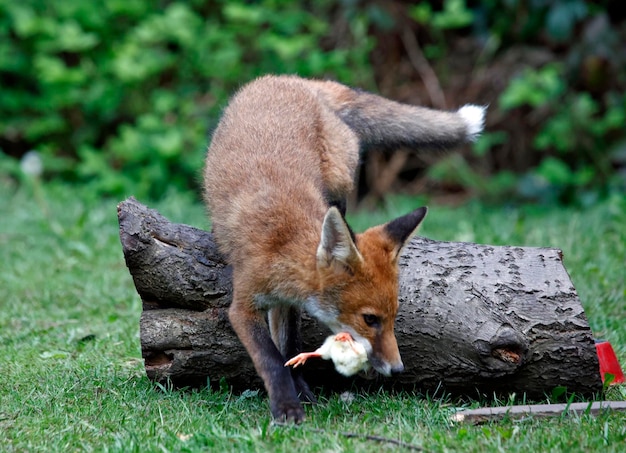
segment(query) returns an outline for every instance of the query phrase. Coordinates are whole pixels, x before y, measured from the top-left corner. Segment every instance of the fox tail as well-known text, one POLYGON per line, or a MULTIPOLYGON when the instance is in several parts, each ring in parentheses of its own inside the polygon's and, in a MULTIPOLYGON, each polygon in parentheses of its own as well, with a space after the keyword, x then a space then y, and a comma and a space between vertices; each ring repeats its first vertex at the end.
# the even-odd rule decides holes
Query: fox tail
POLYGON ((359 136, 361 149, 376 148, 389 149, 403 147, 414 149, 424 148, 439 149, 447 149, 476 139, 483 130, 486 107, 468 104, 455 111, 445 111, 399 103, 368 92, 353 89, 334 82, 316 82, 319 91, 326 102, 342 121, 346 124, 359 136))

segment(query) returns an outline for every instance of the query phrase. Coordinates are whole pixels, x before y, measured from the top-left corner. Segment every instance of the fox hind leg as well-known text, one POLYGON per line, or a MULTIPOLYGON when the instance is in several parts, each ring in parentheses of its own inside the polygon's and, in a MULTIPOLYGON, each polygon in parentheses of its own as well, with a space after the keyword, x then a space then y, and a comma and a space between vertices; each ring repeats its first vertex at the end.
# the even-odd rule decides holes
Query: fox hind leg
MULTIPOLYGON (((302 350, 302 342, 300 333, 301 315, 301 310, 292 305, 283 304, 274 306, 269 312, 268 317, 273 341, 280 352, 283 356, 285 361, 299 354, 302 350)), ((304 379, 301 369, 295 369, 291 368, 291 373, 295 386, 297 392, 301 401, 315 403, 318 401, 304 379)))

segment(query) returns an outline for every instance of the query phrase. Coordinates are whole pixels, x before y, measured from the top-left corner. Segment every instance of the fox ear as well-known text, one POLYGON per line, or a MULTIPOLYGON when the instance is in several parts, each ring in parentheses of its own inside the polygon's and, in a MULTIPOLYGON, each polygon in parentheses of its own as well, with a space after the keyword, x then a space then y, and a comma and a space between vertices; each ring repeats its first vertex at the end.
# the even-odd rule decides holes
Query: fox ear
POLYGON ((325 216, 322 227, 320 242, 317 249, 317 262, 319 267, 331 267, 335 263, 352 270, 361 263, 362 258, 356 246, 349 228, 338 209, 334 206, 329 208, 325 216))
POLYGON ((409 240, 413 233, 417 230, 427 213, 427 207, 420 207, 412 212, 389 222, 385 224, 383 228, 389 238, 393 241, 394 245, 392 256, 394 261, 396 259, 404 246, 409 240))

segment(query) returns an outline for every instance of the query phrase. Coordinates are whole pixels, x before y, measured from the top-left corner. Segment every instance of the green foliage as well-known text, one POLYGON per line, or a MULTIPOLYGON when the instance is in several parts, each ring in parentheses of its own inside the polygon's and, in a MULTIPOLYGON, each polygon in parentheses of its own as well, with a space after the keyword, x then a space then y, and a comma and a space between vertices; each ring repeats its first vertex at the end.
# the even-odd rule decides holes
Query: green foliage
POLYGON ((406 66, 370 68, 370 59, 376 65, 375 39, 388 40, 380 49, 393 49, 402 32, 413 28, 424 53, 449 98, 471 79, 472 88, 461 102, 490 103, 488 129, 463 161, 443 162, 431 171, 435 179, 455 184, 478 195, 507 197, 514 194, 535 199, 576 201, 592 192, 601 194, 625 190, 626 146, 625 118, 626 104, 626 57, 622 51, 626 20, 611 2, 488 0, 483 1, 395 2, 248 0, 169 0, 165 2, 109 0, 98 2, 55 0, 0 0, 0 171, 19 177, 13 158, 20 158, 32 149, 41 152, 45 179, 58 178, 86 184, 96 193, 120 196, 132 193, 157 199, 173 188, 197 192, 202 161, 210 133, 228 96, 246 81, 264 73, 296 73, 303 76, 328 77, 368 89, 375 89, 372 74, 377 74, 387 87, 396 84, 408 92, 406 66))
POLYGON ((576 26, 585 20, 606 9, 608 2, 597 2, 593 6, 583 0, 557 0, 547 1, 543 0, 527 2, 516 0, 483 0, 475 13, 481 16, 480 25, 489 27, 489 32, 494 34, 505 43, 520 42, 535 44, 546 38, 559 43, 566 42, 574 37, 576 26))
POLYGON ((533 170, 520 183, 520 193, 531 198, 554 198, 561 201, 570 202, 587 189, 607 187, 620 184, 619 175, 614 175, 611 160, 620 144, 613 137, 623 133, 626 122, 626 95, 613 93, 609 94, 603 106, 587 92, 575 92, 568 90, 558 65, 547 65, 538 70, 526 70, 523 75, 512 80, 499 99, 500 107, 506 111, 522 107, 537 109, 547 109, 550 113, 540 127, 532 143, 535 151, 547 154, 533 170))
POLYGON ((158 4, 148 0, 88 2, 70 2, 63 0, 0 0, 0 153, 18 156, 33 148, 43 153, 47 176, 59 175, 70 180, 88 182, 99 193, 118 195, 132 193, 142 196, 159 197, 170 187, 190 189, 196 186, 210 126, 229 94, 244 82, 264 73, 296 73, 306 76, 331 76, 353 84, 370 85, 365 65, 372 40, 366 35, 368 18, 348 5, 337 18, 345 27, 339 35, 332 27, 333 1, 309 3, 269 0, 251 3, 246 1, 169 1, 158 4))
POLYGON ((431 3, 427 2, 422 2, 410 8, 410 16, 417 22, 424 25, 431 25, 435 28, 441 30, 461 28, 471 25, 473 18, 473 14, 471 10, 467 8, 466 0, 444 0, 442 11, 433 11, 431 3))
POLYGON ((459 153, 454 153, 436 162, 428 171, 429 177, 433 180, 442 183, 447 183, 458 184, 467 189, 479 194, 484 198, 495 198, 499 196, 503 193, 513 191, 516 185, 518 180, 515 175, 508 171, 502 171, 495 174, 488 178, 481 176, 459 153))
POLYGON ((562 70, 557 64, 549 64, 537 70, 527 68, 522 75, 511 80, 507 87, 500 95, 499 100, 499 104, 502 109, 506 111, 522 106, 527 105, 534 108, 540 107, 550 102, 554 102, 565 90, 565 83, 561 76, 562 70))
POLYGON ((585 1, 581 0, 561 0, 553 2, 548 6, 548 10, 546 18, 546 28, 553 39, 560 42, 564 42, 572 37, 576 23, 585 18, 589 11, 588 7, 585 1))
POLYGON ((425 54, 437 65, 449 65, 451 31, 458 27, 485 43, 474 74, 489 74, 489 66, 496 63, 496 76, 499 57, 509 65, 527 60, 528 64, 517 64, 518 69, 489 106, 489 117, 498 118, 499 125, 490 125, 473 147, 473 156, 450 156, 430 169, 429 176, 434 180, 462 187, 480 196, 504 198, 514 195, 535 200, 570 202, 589 202, 609 192, 623 193, 626 189, 623 173, 626 163, 624 148, 626 144, 626 81, 623 70, 626 65, 626 58, 621 50, 626 24, 623 16, 609 18, 609 5, 605 2, 590 4, 581 0, 566 0, 529 2, 488 0, 470 9, 464 0, 446 0, 439 11, 424 1, 408 8, 412 18, 423 26, 425 54), (513 159, 518 167, 509 164, 513 159), (510 158, 511 154, 522 157, 510 158))
POLYGON ((433 10, 433 5, 429 2, 420 2, 415 5, 410 6, 408 10, 410 17, 423 27, 427 28, 432 33, 435 43, 424 46, 424 51, 425 55, 432 59, 438 60, 446 57, 448 45, 445 31, 463 28, 470 26, 474 19, 473 11, 468 8, 465 0, 444 0, 441 11, 433 10))

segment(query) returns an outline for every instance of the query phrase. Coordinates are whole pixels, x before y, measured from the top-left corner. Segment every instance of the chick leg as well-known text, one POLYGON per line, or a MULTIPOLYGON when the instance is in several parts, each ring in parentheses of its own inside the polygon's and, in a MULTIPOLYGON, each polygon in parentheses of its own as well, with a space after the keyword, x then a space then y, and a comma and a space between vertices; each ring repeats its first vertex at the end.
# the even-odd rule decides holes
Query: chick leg
POLYGON ((304 364, 310 358, 314 357, 318 358, 322 356, 319 352, 315 351, 313 352, 305 353, 301 353, 292 358, 285 363, 284 366, 292 366, 295 368, 299 366, 304 364))

